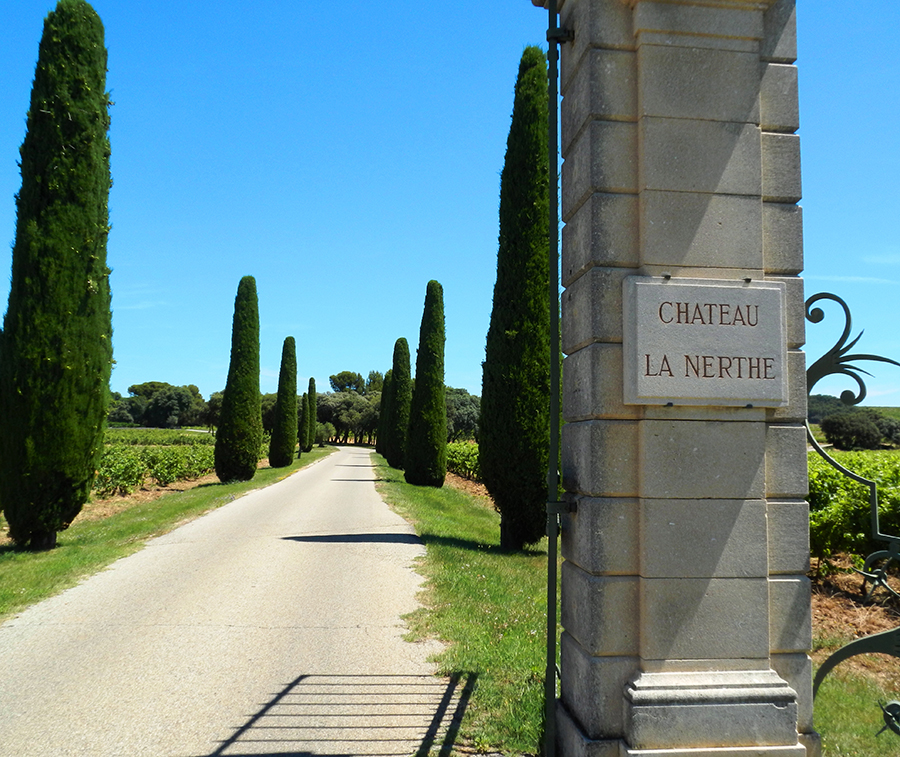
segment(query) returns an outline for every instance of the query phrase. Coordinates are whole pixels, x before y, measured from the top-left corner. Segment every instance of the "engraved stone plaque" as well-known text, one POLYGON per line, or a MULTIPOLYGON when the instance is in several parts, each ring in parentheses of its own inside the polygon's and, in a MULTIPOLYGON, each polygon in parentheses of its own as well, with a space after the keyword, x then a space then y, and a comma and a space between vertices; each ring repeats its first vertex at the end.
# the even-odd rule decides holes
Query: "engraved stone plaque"
POLYGON ((623 322, 624 390, 626 404, 670 404, 713 406, 747 406, 778 407, 787 402, 786 344, 783 283, 631 276, 623 282, 624 318, 623 322))

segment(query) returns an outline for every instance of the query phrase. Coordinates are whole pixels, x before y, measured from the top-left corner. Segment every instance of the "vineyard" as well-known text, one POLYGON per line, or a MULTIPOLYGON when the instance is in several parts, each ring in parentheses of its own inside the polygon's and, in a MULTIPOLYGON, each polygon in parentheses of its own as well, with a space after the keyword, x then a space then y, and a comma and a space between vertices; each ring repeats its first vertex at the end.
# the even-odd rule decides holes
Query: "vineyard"
POLYGON ((202 431, 183 429, 129 428, 111 428, 106 431, 104 440, 107 446, 113 445, 140 446, 195 446, 200 445, 214 447, 215 443, 215 435, 202 431))
POLYGON ((477 443, 465 441, 449 443, 447 447, 447 469, 455 474, 474 481, 480 481, 479 448, 477 443))
POLYGON ((100 497, 128 494, 140 488, 147 482, 163 486, 182 480, 197 478, 214 470, 214 435, 184 430, 130 429, 109 429, 106 434, 105 446, 100 465, 95 478, 93 494, 100 497))
MULTIPOLYGON (((843 475, 827 463, 814 451, 809 456, 810 549, 813 556, 826 559, 839 553, 849 553, 863 558, 874 551, 885 548, 884 543, 872 539, 872 531, 868 488, 843 475)), ((900 536, 900 451, 858 452, 829 451, 835 460, 853 472, 877 483, 881 533, 900 536)))

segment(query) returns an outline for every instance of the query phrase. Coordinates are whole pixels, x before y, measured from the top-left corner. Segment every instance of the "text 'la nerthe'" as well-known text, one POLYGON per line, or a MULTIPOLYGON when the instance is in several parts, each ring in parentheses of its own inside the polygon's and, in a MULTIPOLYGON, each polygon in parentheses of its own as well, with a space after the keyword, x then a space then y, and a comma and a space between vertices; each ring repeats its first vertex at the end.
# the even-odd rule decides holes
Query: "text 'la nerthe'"
POLYGON ((677 369, 682 369, 684 378, 771 380, 776 378, 774 357, 692 355, 686 354, 670 361, 668 355, 664 354, 659 358, 645 353, 643 375, 649 377, 676 377, 673 361, 677 369))

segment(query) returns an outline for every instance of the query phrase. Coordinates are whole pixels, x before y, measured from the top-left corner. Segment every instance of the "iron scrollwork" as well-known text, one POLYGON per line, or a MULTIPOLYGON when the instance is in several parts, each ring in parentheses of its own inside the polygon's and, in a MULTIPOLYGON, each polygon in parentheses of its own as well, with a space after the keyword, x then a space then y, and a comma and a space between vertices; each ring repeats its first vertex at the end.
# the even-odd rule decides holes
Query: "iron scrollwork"
POLYGON ((821 379, 828 375, 839 374, 850 376, 857 383, 858 393, 846 389, 839 399, 848 406, 858 405, 866 396, 866 386, 859 373, 871 376, 869 372, 851 364, 858 361, 871 361, 882 362, 900 366, 898 362, 889 358, 872 354, 845 354, 855 346, 862 336, 863 331, 847 345, 852 329, 852 321, 849 308, 842 299, 832 293, 820 293, 810 297, 805 303, 807 319, 812 323, 819 323, 825 319, 825 313, 820 307, 812 307, 821 300, 829 300, 838 304, 843 310, 845 317, 845 325, 842 335, 832 348, 810 366, 807 372, 807 393, 811 395, 813 386, 821 379))

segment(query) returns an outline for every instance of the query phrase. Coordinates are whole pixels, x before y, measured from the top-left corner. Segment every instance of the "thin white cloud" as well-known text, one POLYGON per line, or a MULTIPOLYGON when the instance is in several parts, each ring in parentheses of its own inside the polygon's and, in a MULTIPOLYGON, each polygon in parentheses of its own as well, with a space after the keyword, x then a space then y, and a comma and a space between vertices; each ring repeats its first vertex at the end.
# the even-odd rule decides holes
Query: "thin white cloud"
POLYGON ((886 284, 891 285, 900 285, 900 281, 896 280, 876 277, 852 276, 822 275, 805 275, 804 279, 810 281, 826 281, 850 283, 886 284))
POLYGON ((900 249, 892 248, 883 252, 872 254, 862 256, 862 261, 867 264, 877 265, 900 266, 900 249))

